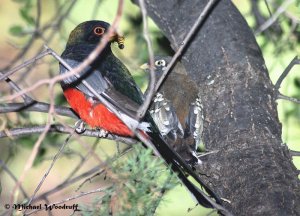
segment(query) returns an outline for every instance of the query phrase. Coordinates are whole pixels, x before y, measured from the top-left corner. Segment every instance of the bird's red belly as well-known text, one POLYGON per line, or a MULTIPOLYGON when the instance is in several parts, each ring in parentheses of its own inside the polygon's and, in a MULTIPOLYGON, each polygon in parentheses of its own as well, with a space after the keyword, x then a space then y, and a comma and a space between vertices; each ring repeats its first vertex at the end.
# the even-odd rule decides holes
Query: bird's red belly
POLYGON ((77 113, 82 120, 92 127, 96 127, 104 129, 109 132, 115 134, 123 136, 133 136, 133 134, 129 128, 113 113, 107 109, 102 103, 94 104, 87 99, 83 93, 78 90, 73 88, 69 88, 64 91, 64 95, 72 109, 77 113))

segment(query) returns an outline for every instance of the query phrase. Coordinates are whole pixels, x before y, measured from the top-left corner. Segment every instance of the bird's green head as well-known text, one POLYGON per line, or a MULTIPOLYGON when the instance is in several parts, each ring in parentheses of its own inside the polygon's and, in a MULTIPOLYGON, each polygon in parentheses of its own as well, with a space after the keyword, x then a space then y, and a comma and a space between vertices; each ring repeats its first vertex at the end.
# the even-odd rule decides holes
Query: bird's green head
MULTIPOLYGON (((80 24, 71 32, 67 43, 67 46, 77 45, 78 44, 82 44, 97 45, 101 40, 104 34, 107 33, 109 28, 110 28, 110 24, 103 21, 93 20, 91 21, 87 21, 80 24)), ((112 33, 114 34, 110 36, 109 41, 109 46, 111 42, 117 42, 120 49, 124 49, 124 37, 121 36, 116 33, 112 33)))

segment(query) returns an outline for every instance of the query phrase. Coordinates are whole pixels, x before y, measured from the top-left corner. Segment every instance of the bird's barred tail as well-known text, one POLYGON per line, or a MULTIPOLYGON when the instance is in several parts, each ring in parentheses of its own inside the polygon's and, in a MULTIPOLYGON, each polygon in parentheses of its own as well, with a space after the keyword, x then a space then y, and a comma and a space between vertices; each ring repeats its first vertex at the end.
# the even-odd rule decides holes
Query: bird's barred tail
POLYGON ((200 204, 208 208, 214 208, 219 209, 220 205, 217 204, 218 203, 220 204, 220 200, 217 195, 213 192, 211 188, 204 183, 192 170, 190 166, 186 164, 186 162, 171 148, 165 142, 162 138, 160 134, 155 132, 148 132, 147 135, 149 136, 157 151, 174 172, 176 172, 178 177, 181 181, 192 194, 198 202, 200 204), (202 191, 193 184, 187 177, 185 173, 192 176, 207 192, 211 197, 215 199, 215 201, 202 191))

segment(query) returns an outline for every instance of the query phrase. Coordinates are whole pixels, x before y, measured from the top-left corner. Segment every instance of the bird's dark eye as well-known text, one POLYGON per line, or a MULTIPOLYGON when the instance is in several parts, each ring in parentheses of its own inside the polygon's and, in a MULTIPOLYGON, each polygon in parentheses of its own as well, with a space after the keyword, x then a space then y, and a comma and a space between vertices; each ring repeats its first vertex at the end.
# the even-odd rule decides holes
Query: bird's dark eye
POLYGON ((155 65, 157 66, 161 66, 164 67, 166 64, 165 60, 157 60, 156 62, 155 60, 155 65))
POLYGON ((95 34, 99 36, 104 34, 105 30, 105 28, 101 27, 95 27, 94 30, 94 34, 95 34))

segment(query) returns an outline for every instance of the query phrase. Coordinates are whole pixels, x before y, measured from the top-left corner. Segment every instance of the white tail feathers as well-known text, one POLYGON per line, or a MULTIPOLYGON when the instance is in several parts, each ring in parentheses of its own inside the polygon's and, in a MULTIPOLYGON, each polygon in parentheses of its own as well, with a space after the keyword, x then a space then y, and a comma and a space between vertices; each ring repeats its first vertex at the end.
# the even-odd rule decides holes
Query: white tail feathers
POLYGON ((138 126, 137 128, 145 132, 151 132, 150 128, 151 126, 149 122, 141 122, 138 126))
POLYGON ((130 128, 134 130, 137 129, 141 130, 145 132, 151 132, 150 127, 151 126, 150 123, 146 122, 139 122, 135 119, 127 115, 122 113, 121 111, 120 114, 122 118, 122 120, 124 120, 129 127, 130 128))

